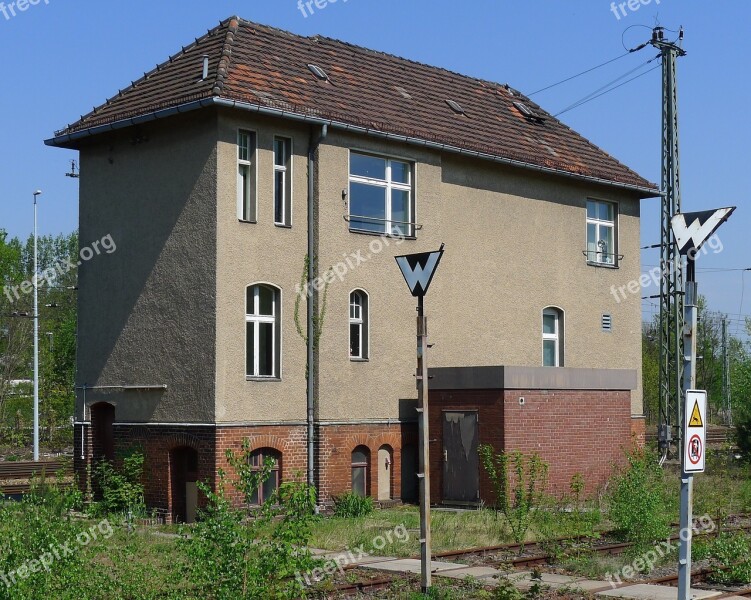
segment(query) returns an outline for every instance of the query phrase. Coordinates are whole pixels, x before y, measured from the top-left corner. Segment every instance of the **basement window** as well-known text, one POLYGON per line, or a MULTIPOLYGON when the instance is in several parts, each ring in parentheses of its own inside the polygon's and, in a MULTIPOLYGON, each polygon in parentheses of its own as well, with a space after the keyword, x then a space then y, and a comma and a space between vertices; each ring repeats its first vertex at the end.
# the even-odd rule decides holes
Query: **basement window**
POLYGON ((259 506, 270 500, 278 489, 281 482, 281 453, 271 448, 261 448, 252 452, 250 456, 250 463, 251 471, 255 473, 259 473, 267 462, 271 465, 269 476, 253 493, 250 499, 251 506, 259 506))

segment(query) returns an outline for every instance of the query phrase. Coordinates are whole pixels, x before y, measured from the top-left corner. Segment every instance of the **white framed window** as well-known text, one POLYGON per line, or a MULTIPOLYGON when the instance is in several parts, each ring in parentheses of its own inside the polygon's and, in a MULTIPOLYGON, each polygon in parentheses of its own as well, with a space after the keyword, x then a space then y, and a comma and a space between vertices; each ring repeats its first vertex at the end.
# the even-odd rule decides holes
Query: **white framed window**
POLYGON ((291 170, 291 151, 292 141, 290 138, 276 137, 274 139, 274 224, 281 226, 291 226, 291 201, 292 197, 291 170))
POLYGON ((237 212, 238 220, 253 223, 257 222, 256 180, 257 176, 256 155, 256 136, 254 132, 239 129, 237 143, 238 157, 237 200, 237 212))
POLYGON ((355 290, 350 295, 350 313, 349 317, 350 333, 350 360, 367 360, 369 357, 368 297, 367 293, 362 290, 355 290))
POLYGON ((246 294, 246 376, 252 378, 280 378, 280 347, 281 343, 280 330, 280 301, 281 293, 278 288, 265 284, 255 284, 247 287, 246 294))
POLYGON ((587 200, 587 216, 586 220, 587 234, 587 261, 592 264, 617 266, 617 204, 610 202, 595 200, 587 200))
POLYGON ((548 307, 543 310, 542 317, 542 350, 543 366, 548 367, 564 367, 563 342, 564 324, 563 311, 554 307, 548 307))
POLYGON ((349 215, 350 229, 354 231, 399 235, 410 237, 414 235, 413 163, 351 151, 350 156, 349 193, 349 215))

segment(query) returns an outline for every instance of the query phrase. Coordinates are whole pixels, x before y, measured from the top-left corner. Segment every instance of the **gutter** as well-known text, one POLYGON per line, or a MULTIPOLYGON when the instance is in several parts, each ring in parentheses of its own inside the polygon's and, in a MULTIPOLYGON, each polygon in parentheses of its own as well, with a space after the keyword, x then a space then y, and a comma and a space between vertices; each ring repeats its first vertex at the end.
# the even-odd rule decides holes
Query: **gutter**
POLYGON ((307 482, 311 487, 315 487, 315 385, 316 381, 315 356, 316 347, 315 318, 317 311, 317 294, 312 284, 316 276, 318 242, 316 237, 315 224, 315 218, 317 211, 315 188, 316 160, 316 153, 320 144, 328 136, 328 125, 324 123, 321 128, 320 136, 316 137, 315 127, 311 127, 311 132, 308 155, 307 250, 308 261, 307 282, 307 419, 307 482))
POLYGON ((327 126, 341 130, 459 155, 486 160, 509 166, 596 184, 638 193, 644 198, 665 196, 665 193, 653 188, 611 181, 597 177, 573 173, 558 169, 536 165, 483 152, 464 149, 453 145, 430 141, 419 138, 384 132, 335 120, 323 118, 282 109, 272 108, 246 102, 217 97, 211 97, 154 112, 141 116, 122 120, 45 140, 45 144, 51 146, 62 146, 103 133, 157 120, 211 106, 218 106, 230 108, 322 126, 327 126))

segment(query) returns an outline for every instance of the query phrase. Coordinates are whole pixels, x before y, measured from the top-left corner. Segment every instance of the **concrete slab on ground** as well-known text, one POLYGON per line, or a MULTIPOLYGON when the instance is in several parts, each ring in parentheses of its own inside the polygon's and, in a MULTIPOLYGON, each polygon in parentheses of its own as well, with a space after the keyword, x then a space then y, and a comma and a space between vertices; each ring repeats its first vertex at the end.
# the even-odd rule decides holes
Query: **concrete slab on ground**
MULTIPOLYGON (((611 590, 600 592, 596 594, 598 596, 616 598, 625 598, 637 600, 675 600, 677 596, 677 588, 673 587, 647 584, 636 584, 633 585, 611 590)), ((700 600, 721 595, 721 592, 716 591, 696 589, 691 588, 691 597, 696 600, 700 600)))
MULTIPOLYGON (((357 562, 358 566, 365 568, 378 570, 400 572, 421 573, 421 561, 418 559, 402 559, 388 558, 368 557, 367 562, 357 562)), ((450 570, 454 570, 462 568, 467 568, 467 565, 452 563, 433 561, 431 565, 431 569, 434 574, 440 574, 441 571, 450 570)))

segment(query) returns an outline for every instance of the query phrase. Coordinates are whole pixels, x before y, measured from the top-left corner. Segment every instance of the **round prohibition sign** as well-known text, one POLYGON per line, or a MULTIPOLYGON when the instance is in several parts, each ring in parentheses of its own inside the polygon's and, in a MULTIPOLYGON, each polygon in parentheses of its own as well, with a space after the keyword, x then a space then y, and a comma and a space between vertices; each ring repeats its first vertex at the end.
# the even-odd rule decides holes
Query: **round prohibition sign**
POLYGON ((698 434, 694 434, 689 441, 688 456, 690 461, 693 465, 697 465, 702 457, 703 450, 701 438, 698 434))

